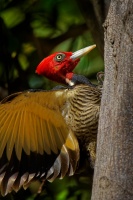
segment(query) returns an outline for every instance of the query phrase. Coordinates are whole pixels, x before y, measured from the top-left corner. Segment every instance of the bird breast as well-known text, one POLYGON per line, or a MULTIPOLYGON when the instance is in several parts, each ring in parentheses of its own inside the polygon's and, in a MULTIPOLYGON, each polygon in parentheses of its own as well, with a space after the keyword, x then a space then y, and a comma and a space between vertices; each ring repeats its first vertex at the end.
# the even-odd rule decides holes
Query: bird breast
POLYGON ((62 114, 67 124, 71 130, 75 133, 78 138, 82 137, 84 135, 89 139, 90 136, 92 140, 92 137, 96 138, 98 123, 99 112, 100 108, 101 92, 98 88, 86 85, 78 85, 73 89, 68 90, 67 95, 67 99, 64 106, 63 105, 62 114))

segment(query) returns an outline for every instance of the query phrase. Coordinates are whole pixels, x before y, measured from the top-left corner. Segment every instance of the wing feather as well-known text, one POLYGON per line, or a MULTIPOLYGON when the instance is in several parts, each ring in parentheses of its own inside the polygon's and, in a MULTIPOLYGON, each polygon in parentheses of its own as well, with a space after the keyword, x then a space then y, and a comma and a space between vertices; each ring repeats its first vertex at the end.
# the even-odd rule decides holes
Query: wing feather
POLYGON ((1 141, 0 142, 1 146, 0 151, 0 157, 1 157, 3 153, 6 146, 7 142, 8 141, 10 136, 7 132, 8 125, 10 121, 10 116, 7 116, 7 119, 5 116, 5 120, 3 124, 0 125, 2 126, 0 126, 2 130, 1 137, 1 141))
POLYGON ((24 131, 23 129, 24 133, 24 141, 23 146, 22 146, 27 155, 30 155, 31 145, 30 147, 31 143, 31 139, 33 134, 30 130, 31 126, 32 128, 32 124, 30 124, 28 120, 29 120, 29 113, 27 116, 27 112, 25 108, 23 119, 24 120, 23 123, 24 131))
POLYGON ((46 92, 26 92, 19 94, 12 95, 4 100, 0 103, 0 146, 1 144, 0 153, 0 183, 1 187, 2 195, 5 195, 13 189, 16 191, 22 186, 26 188, 30 183, 33 180, 37 178, 46 179, 53 181, 56 177, 63 178, 66 174, 71 175, 75 172, 79 158, 79 151, 78 142, 75 136, 69 128, 66 123, 62 115, 61 110, 62 106, 64 106, 66 100, 64 97, 63 90, 56 95, 56 91, 46 92))
MULTIPOLYGON (((24 115, 24 111, 23 109, 21 113, 18 113, 19 121, 20 122, 15 124, 18 126, 18 133, 20 133, 18 136, 16 141, 17 141, 15 144, 15 148, 16 152, 19 152, 19 154, 17 154, 18 159, 20 160, 21 159, 22 149, 22 148, 19 149, 19 145, 20 143, 20 147, 23 147, 24 145, 25 130, 23 125, 21 124, 23 124, 25 120, 24 115)), ((30 151, 29 150, 29 153, 27 149, 26 152, 28 152, 28 156, 30 151)))
POLYGON ((42 122, 41 123, 42 120, 41 119, 39 120, 37 119, 36 121, 35 118, 33 118, 33 129, 35 130, 36 134, 40 128, 40 134, 37 135, 37 141, 38 139, 37 143, 39 144, 38 150, 39 148, 39 152, 42 156, 44 151, 46 152, 44 146, 43 148, 43 143, 45 143, 44 136, 43 132, 44 133, 47 132, 42 129, 44 127, 41 126, 42 122))
POLYGON ((5 134, 9 135, 9 139, 7 140, 9 140, 7 144, 6 151, 7 157, 9 161, 10 159, 12 154, 13 148, 15 143, 18 130, 17 131, 18 127, 16 122, 17 120, 17 113, 13 113, 12 117, 9 123, 5 134), (12 132, 11 132, 10 131, 12 128, 12 132), (10 132, 10 134, 11 135, 7 134, 10 132))
MULTIPOLYGON (((49 135, 48 133, 50 143, 51 145, 51 150, 56 154, 58 154, 58 148, 57 150, 58 144, 57 142, 56 144, 55 134, 53 134, 52 125, 53 124, 49 121, 48 123, 47 121, 47 127, 49 131, 49 135)), ((54 133, 55 133, 55 132, 54 131, 54 133)))
POLYGON ((38 152, 37 136, 37 134, 33 128, 34 124, 35 123, 36 123, 34 119, 36 117, 31 115, 33 114, 29 113, 28 116, 28 120, 27 118, 28 121, 28 125, 26 121, 25 128, 27 131, 26 131, 28 135, 28 137, 31 136, 29 139, 30 143, 30 149, 32 152, 36 152, 34 151, 38 152))
POLYGON ((40 127, 40 136, 42 136, 41 139, 42 139, 43 147, 44 151, 48 154, 52 153, 51 152, 50 148, 48 147, 50 147, 50 143, 48 138, 48 134, 43 134, 48 132, 47 131, 46 126, 44 126, 44 123, 42 119, 41 118, 39 122, 39 118, 38 120, 37 118, 38 128, 40 127))

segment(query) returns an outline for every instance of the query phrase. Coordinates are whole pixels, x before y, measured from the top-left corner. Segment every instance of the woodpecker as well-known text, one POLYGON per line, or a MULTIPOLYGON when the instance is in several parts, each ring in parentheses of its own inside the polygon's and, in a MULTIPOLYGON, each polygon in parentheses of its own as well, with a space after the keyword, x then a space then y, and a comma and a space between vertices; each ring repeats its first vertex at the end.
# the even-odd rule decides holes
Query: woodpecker
POLYGON ((4 196, 13 190, 17 192, 22 186, 25 190, 33 180, 47 180, 51 182, 58 178, 62 179, 65 175, 72 176, 79 167, 82 152, 89 153, 90 157, 91 165, 94 166, 96 154, 96 144, 98 123, 100 108, 100 104, 102 91, 98 86, 93 84, 87 79, 80 75, 76 75, 72 72, 78 63, 81 57, 86 54, 95 47, 95 45, 73 52, 58 52, 51 55, 44 59, 37 67, 36 72, 37 73, 46 77, 53 81, 67 85, 47 91, 45 90, 29 90, 13 94, 7 97, 0 102, 0 142, 1 146, 0 151, 0 190, 2 195, 4 196))

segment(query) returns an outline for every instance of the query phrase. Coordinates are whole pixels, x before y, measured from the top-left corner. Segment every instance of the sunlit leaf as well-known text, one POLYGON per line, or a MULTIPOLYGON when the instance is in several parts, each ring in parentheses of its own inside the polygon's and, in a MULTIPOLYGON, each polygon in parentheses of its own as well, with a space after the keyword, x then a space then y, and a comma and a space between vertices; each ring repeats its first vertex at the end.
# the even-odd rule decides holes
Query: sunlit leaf
POLYGON ((22 45, 22 49, 23 53, 27 54, 31 54, 34 50, 35 52, 35 47, 30 43, 23 43, 22 45))
POLYGON ((69 192, 68 189, 65 189, 59 193, 56 197, 56 200, 63 200, 67 199, 67 196, 69 192))
POLYGON ((25 15, 21 10, 21 9, 17 7, 13 7, 2 11, 1 13, 1 17, 2 17, 7 27, 11 28, 15 26, 21 22, 25 19, 25 15))
POLYGON ((26 70, 28 68, 29 64, 27 57, 23 54, 19 54, 18 59, 23 70, 26 70))

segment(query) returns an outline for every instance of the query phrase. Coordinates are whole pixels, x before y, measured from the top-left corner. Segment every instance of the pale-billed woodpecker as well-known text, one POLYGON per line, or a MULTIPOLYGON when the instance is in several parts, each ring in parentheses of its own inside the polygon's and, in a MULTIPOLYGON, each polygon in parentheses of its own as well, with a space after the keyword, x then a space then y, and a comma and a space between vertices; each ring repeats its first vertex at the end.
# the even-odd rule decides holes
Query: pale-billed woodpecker
POLYGON ((37 67, 36 72, 37 73, 59 83, 67 84, 65 87, 57 87, 49 91, 41 90, 30 90, 16 93, 9 96, 2 100, 0 104, 0 191, 3 196, 7 194, 13 190, 17 192, 22 186, 26 189, 31 182, 38 179, 43 181, 47 180, 51 182, 57 178, 62 179, 65 175, 72 176, 78 168, 80 160, 80 156, 82 152, 86 152, 85 158, 87 159, 88 152, 90 156, 91 165, 94 165, 96 153, 96 143, 101 94, 101 89, 96 85, 92 84, 89 80, 82 76, 73 74, 73 70, 78 63, 81 57, 91 51, 96 45, 92 45, 75 52, 59 52, 51 55, 44 59, 37 67))

